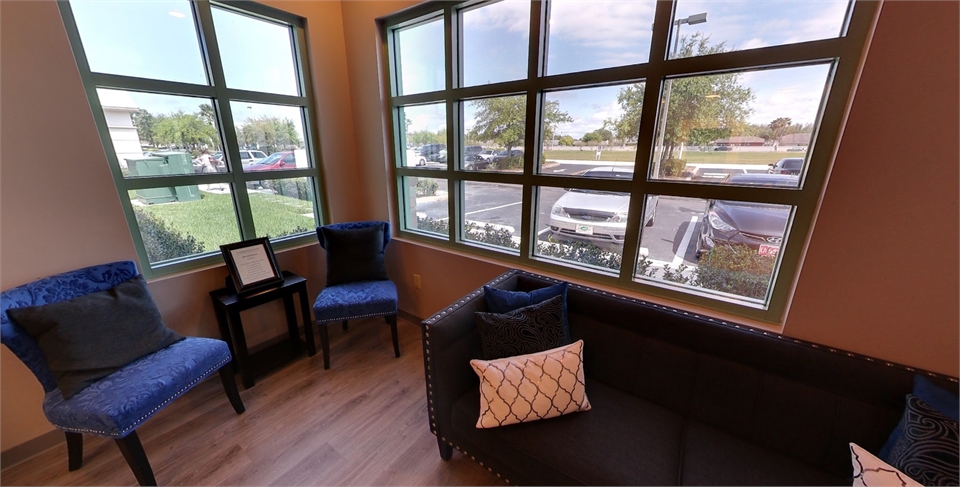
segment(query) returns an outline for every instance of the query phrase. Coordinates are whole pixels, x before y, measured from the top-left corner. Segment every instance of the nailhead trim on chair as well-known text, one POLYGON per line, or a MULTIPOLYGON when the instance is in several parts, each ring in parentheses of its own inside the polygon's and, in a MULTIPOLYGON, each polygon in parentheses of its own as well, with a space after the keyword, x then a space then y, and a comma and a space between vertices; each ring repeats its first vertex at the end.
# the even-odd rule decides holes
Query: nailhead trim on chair
POLYGON ((130 431, 136 428, 146 419, 170 402, 178 397, 191 388, 200 381, 206 378, 215 371, 216 371, 229 362, 232 358, 228 357, 185 386, 180 390, 147 413, 139 419, 116 435, 108 433, 103 431, 77 428, 66 427, 54 424, 55 427, 64 431, 79 433, 87 433, 114 438, 122 438, 128 435, 130 431))
POLYGON ((398 312, 389 312, 387 313, 379 313, 360 315, 349 317, 339 318, 332 320, 317 320, 317 325, 322 325, 331 323, 335 323, 340 321, 357 319, 361 318, 377 316, 383 316, 394 315, 398 312))

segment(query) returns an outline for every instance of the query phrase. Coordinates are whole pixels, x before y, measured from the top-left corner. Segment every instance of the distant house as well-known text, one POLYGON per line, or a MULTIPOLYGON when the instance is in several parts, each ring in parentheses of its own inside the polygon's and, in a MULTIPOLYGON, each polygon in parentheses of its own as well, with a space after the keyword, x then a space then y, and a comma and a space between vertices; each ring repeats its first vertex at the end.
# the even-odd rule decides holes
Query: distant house
POLYGON ((796 133, 792 134, 788 134, 781 137, 777 143, 781 146, 809 146, 812 134, 810 133, 796 133))
POLYGON ((138 132, 132 121, 132 114, 138 111, 138 107, 129 93, 115 90, 98 90, 99 95, 109 131, 121 167, 127 167, 126 159, 144 157, 138 132))
POLYGON ((723 146, 763 146, 765 141, 761 137, 745 136, 735 136, 724 139, 719 139, 714 141, 714 145, 723 146))

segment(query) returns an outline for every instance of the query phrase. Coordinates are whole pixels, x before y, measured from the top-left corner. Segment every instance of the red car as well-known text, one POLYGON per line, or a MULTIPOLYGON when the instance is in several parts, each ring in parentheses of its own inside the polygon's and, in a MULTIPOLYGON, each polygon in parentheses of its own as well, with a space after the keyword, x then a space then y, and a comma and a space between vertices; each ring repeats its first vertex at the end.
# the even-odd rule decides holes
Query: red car
POLYGON ((264 171, 289 168, 296 168, 295 155, 293 151, 285 151, 283 152, 278 152, 256 162, 243 166, 243 172, 249 172, 264 171))

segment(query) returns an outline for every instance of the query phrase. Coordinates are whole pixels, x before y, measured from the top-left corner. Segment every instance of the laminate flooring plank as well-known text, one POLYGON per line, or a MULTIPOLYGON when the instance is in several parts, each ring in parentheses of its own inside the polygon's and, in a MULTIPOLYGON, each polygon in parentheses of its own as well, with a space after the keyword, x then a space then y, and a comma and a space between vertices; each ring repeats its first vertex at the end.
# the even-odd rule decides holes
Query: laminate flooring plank
MULTIPOLYGON (((504 485, 496 476, 456 451, 450 461, 440 460, 435 438, 429 431, 419 325, 399 319, 401 358, 394 357, 390 327, 379 317, 353 321, 346 332, 337 326, 330 327, 331 369, 324 371, 322 354, 302 358, 258 377, 256 387, 240 392, 247 411, 240 416, 233 411, 217 377, 204 381, 141 426, 137 431, 160 485, 504 485)), ((83 468, 68 472, 65 442, 0 473, 0 485, 136 485, 136 480, 113 441, 85 435, 83 468)))

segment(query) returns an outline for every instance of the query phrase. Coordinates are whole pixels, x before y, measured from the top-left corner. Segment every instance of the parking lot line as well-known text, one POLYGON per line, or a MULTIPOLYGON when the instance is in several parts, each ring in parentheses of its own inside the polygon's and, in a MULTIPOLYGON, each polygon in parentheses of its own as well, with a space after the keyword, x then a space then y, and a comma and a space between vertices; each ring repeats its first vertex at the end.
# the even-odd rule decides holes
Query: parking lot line
POLYGON ((683 254, 685 254, 688 247, 698 220, 698 216, 692 216, 688 227, 682 239, 678 248, 678 252, 675 256, 671 265, 678 266, 684 262, 683 254))
POLYGON ((464 215, 470 215, 482 212, 500 209, 521 204, 523 202, 515 202, 499 206, 482 209, 464 213, 464 215))

